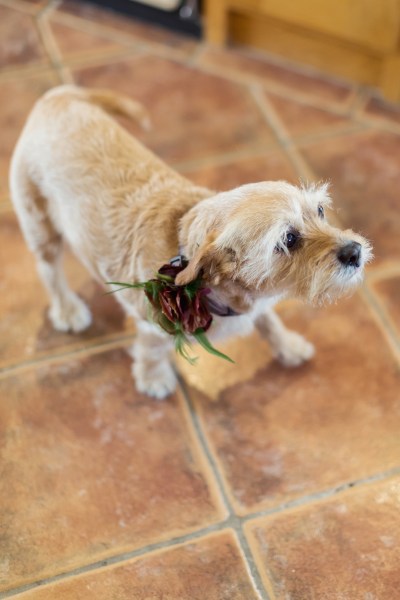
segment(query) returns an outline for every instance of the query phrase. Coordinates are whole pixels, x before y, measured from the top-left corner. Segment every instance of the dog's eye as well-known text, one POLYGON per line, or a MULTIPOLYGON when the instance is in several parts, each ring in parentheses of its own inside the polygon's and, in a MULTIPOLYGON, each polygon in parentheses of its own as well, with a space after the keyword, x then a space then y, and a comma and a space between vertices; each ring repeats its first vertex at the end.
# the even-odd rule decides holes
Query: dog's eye
POLYGON ((324 210, 323 206, 319 205, 318 208, 318 215, 320 218, 324 218, 324 210))
POLYGON ((297 242, 299 237, 297 233, 293 232, 288 232, 286 236, 286 247, 289 249, 293 248, 297 242))

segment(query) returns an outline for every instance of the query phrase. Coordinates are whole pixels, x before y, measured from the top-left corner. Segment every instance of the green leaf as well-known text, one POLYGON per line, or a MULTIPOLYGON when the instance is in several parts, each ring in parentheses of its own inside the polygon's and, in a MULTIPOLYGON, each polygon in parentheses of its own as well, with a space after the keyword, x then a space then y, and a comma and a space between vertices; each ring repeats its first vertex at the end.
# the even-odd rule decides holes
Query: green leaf
POLYGON ((162 274, 158 272, 155 275, 157 279, 164 281, 168 283, 174 283, 174 278, 168 275, 162 274))
POLYGON ((190 302, 195 298, 197 293, 201 288, 203 283, 201 278, 193 280, 186 285, 181 287, 185 288, 184 289, 184 291, 190 302))
POLYGON ((193 366, 196 362, 198 357, 192 357, 188 352, 188 348, 190 347, 190 343, 188 339, 184 333, 180 332, 175 334, 175 351, 179 354, 193 366))
POLYGON ((112 290, 108 292, 106 292, 106 295, 115 293, 121 291, 125 289, 145 289, 146 287, 147 282, 139 283, 134 283, 112 282, 106 282, 106 285, 116 285, 120 286, 120 288, 116 290, 112 290))
POLYGON ((154 280, 150 280, 146 282, 146 292, 150 294, 153 302, 156 306, 157 304, 157 309, 160 310, 161 308, 158 298, 160 291, 163 287, 161 282, 158 282, 154 280))
POLYGON ((176 324, 168 319, 161 311, 158 311, 155 316, 155 320, 160 327, 169 334, 171 335, 175 335, 177 330, 176 324))
POLYGON ((147 282, 133 283, 120 282, 116 282, 112 281, 114 282, 106 282, 107 285, 118 285, 122 287, 131 288, 143 288, 146 286, 147 282))
POLYGON ((203 329, 199 327, 192 335, 205 350, 214 355, 224 359, 234 364, 236 363, 231 358, 214 348, 208 339, 203 329))

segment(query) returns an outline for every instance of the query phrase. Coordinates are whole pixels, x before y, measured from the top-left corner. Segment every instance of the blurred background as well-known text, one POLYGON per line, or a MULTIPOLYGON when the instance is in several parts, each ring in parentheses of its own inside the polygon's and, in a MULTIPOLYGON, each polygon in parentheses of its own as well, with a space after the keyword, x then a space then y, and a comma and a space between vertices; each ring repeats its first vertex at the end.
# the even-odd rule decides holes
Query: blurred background
POLYGON ((36 600, 84 598, 91 600, 255 600, 385 600, 397 598, 400 587, 400 234, 400 2, 396 0, 145 0, 0 0, 0 547, 0 595, 36 600), (134 391, 126 349, 134 340, 134 324, 126 319, 112 296, 106 296, 67 249, 65 260, 69 282, 90 305, 94 318, 90 329, 76 336, 53 331, 47 317, 48 302, 12 209, 7 183, 10 155, 32 105, 49 87, 72 82, 89 87, 103 87, 126 93, 146 105, 154 128, 145 133, 126 120, 120 122, 167 163, 193 181, 219 191, 245 183, 271 179, 330 181, 337 224, 357 230, 372 241, 375 258, 358 293, 331 306, 310 308, 291 301, 278 307, 285 322, 316 344, 316 358, 297 370, 285 370, 272 359, 267 344, 256 335, 231 341, 220 348, 237 361, 233 366, 196 350, 200 358, 197 367, 177 363, 182 377, 177 393, 159 405, 134 391))

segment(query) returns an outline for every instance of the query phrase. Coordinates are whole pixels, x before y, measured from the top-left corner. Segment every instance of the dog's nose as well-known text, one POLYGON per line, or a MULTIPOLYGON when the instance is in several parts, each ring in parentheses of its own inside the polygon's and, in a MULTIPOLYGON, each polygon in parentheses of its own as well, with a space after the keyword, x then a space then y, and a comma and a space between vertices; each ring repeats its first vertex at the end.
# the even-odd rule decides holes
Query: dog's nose
POLYGON ((346 266, 351 266, 358 267, 360 266, 361 248, 361 244, 357 242, 353 241, 348 243, 339 250, 338 254, 338 258, 341 263, 346 266))

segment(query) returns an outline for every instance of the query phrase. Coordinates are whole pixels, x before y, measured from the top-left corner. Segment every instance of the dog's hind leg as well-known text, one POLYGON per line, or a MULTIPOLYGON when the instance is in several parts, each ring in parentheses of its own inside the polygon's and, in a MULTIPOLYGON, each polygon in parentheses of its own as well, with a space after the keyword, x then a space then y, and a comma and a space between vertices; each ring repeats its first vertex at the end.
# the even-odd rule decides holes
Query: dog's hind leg
POLYGON ((266 338, 270 345, 274 356, 285 366, 290 367, 295 367, 310 359, 314 354, 314 346, 302 336, 296 332, 287 329, 278 316, 272 309, 268 309, 265 313, 258 318, 256 322, 256 326, 262 336, 266 338))
POLYGON ((62 261, 63 240, 61 234, 56 228, 49 213, 47 199, 43 197, 36 186, 31 180, 23 163, 14 157, 10 180, 11 195, 24 237, 29 248, 36 257, 38 272, 48 293, 50 300, 49 318, 56 330, 78 332, 87 328, 91 322, 91 313, 86 305, 70 288, 65 278, 62 261))

